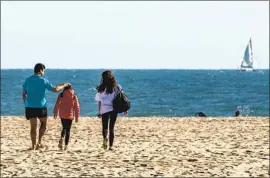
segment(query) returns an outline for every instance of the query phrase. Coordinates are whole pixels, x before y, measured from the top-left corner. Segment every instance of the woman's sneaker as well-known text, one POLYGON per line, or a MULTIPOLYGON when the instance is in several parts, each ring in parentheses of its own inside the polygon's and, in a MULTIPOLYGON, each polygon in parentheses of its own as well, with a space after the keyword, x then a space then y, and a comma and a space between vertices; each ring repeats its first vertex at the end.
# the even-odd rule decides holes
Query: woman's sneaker
POLYGON ((108 145, 107 146, 108 139, 104 139, 103 141, 102 148, 106 150, 108 145))

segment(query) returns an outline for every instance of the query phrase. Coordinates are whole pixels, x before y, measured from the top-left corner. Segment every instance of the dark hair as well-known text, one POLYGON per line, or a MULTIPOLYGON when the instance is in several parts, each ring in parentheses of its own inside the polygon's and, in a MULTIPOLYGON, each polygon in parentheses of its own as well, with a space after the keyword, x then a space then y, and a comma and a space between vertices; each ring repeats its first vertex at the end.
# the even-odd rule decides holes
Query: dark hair
POLYGON ((112 72, 113 71, 107 70, 102 73, 102 78, 100 82, 100 85, 96 88, 98 92, 104 92, 106 88, 106 94, 110 94, 113 93, 113 89, 117 87, 117 82, 112 72))
POLYGON ((63 91, 60 93, 60 97, 63 97, 64 92, 67 90, 72 89, 71 85, 67 85, 69 86, 64 87, 63 91))
POLYGON ((45 65, 41 63, 37 63, 34 68, 34 73, 37 73, 41 71, 39 70, 44 70, 45 69, 45 65))

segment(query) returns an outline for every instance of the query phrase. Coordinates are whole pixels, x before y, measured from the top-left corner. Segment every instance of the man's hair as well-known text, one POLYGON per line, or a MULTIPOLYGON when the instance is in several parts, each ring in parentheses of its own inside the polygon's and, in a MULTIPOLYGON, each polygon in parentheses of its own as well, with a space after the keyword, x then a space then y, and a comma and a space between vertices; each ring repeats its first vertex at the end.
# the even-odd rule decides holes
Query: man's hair
POLYGON ((44 70, 45 69, 45 65, 41 63, 37 63, 34 68, 34 73, 37 73, 41 71, 39 70, 44 70))

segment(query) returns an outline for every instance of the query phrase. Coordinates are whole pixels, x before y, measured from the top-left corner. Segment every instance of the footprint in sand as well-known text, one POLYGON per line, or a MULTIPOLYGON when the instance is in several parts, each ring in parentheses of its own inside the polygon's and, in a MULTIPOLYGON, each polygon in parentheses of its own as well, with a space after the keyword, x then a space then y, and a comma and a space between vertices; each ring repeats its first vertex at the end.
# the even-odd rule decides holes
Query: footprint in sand
POLYGON ((8 166, 4 164, 0 164, 0 167, 3 168, 7 168, 8 166))

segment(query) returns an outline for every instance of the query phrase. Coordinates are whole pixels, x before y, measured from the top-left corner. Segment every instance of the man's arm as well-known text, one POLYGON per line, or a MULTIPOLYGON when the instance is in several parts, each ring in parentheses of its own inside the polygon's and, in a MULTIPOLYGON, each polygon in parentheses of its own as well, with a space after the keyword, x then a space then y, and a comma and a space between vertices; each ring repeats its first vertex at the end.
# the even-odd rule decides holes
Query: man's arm
POLYGON ((24 104, 27 96, 27 95, 26 91, 23 91, 22 93, 22 97, 24 104))
POLYGON ((64 83, 66 84, 61 84, 57 86, 52 88, 53 93, 54 92, 57 92, 61 90, 70 85, 69 83, 64 83))
POLYGON ((55 86, 46 79, 45 80, 45 84, 47 89, 53 92, 58 92, 68 86, 72 84, 68 83, 66 83, 55 86))
POLYGON ((24 104, 27 96, 26 87, 26 80, 23 84, 23 87, 22 92, 23 90, 22 95, 22 97, 24 104))

